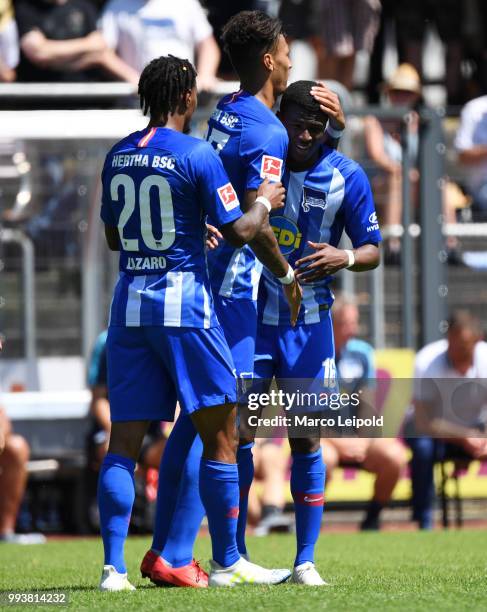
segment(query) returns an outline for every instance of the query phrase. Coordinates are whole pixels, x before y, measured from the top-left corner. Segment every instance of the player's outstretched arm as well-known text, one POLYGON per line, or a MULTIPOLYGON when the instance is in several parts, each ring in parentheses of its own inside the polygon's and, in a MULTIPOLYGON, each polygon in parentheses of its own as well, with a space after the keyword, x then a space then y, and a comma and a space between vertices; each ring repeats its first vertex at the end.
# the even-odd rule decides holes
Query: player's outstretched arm
POLYGON ((370 270, 376 268, 380 262, 380 256, 378 244, 366 244, 358 248, 351 251, 353 255, 354 261, 353 265, 350 265, 349 251, 336 248, 326 243, 321 243, 307 242, 315 251, 311 254, 301 259, 296 262, 296 277, 301 283, 314 282, 320 280, 345 268, 358 272, 370 270))
MULTIPOLYGON (((285 192, 284 188, 281 183, 271 183, 267 178, 259 187, 257 192, 253 191, 254 196, 252 202, 245 205, 245 213, 235 221, 219 227, 224 238, 233 246, 239 248, 246 244, 251 242, 260 231, 262 226, 266 225, 270 228, 268 221, 269 208, 274 209, 281 208, 284 202, 285 192), (261 197, 268 201, 268 207, 257 200, 261 197)), ((285 276, 288 265, 279 270, 282 272, 281 276, 285 276)))
POLYGON ((268 208, 257 200, 261 197, 268 199, 272 209, 281 208, 284 202, 285 191, 280 183, 271 183, 266 178, 257 191, 253 190, 246 193, 245 214, 234 222, 224 225, 220 229, 225 239, 233 246, 240 247, 248 242, 258 258, 276 277, 286 279, 283 288, 291 310, 291 325, 295 324, 300 308, 302 293, 300 286, 294 277, 294 273, 281 253, 274 234, 269 224, 268 208))

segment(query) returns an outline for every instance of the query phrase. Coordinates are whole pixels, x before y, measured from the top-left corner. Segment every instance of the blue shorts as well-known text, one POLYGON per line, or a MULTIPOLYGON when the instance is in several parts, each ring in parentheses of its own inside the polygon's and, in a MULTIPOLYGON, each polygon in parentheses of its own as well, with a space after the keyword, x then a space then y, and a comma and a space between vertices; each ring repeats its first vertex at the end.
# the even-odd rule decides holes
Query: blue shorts
MULTIPOLYGON (((265 385, 275 377, 278 387, 283 390, 291 393, 295 391, 321 393, 338 393, 336 375, 334 341, 331 315, 329 310, 318 324, 291 326, 276 326, 259 324, 256 342, 256 353, 254 367, 254 379, 265 379, 265 385)), ((259 386, 258 381, 253 387, 254 391, 267 392, 265 388, 259 386)), ((313 411, 319 406, 309 406, 313 411)))
POLYGON ((238 378, 253 378, 255 348, 257 325, 257 305, 255 301, 247 299, 231 299, 216 295, 214 298, 214 307, 220 324, 231 351, 238 378))
POLYGON ((173 421, 177 400, 183 414, 190 414, 200 409, 236 401, 236 382, 232 357, 221 328, 217 327, 206 329, 179 327, 150 326, 144 327, 113 327, 109 328, 107 342, 108 386, 112 421, 156 420, 173 421))

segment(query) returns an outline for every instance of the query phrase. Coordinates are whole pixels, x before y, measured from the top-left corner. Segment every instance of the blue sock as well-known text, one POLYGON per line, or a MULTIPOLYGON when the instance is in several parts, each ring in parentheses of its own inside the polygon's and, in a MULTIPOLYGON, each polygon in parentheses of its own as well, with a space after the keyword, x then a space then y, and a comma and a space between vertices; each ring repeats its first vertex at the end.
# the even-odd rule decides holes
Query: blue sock
POLYGON ((179 496, 165 545, 160 555, 174 567, 181 567, 190 563, 193 558, 193 548, 202 520, 205 515, 205 510, 201 501, 199 490, 199 474, 203 445, 200 437, 196 436, 185 464, 182 477, 179 496))
POLYGON ((307 561, 314 562, 314 548, 319 536, 323 511, 324 499, 325 467, 320 449, 312 454, 293 453, 293 462, 291 470, 291 491, 295 505, 297 550, 295 566, 299 565, 307 561))
POLYGON ((124 560, 124 545, 127 537, 131 513, 135 495, 134 474, 135 462, 128 458, 113 454, 106 454, 99 474, 98 489, 98 501, 100 517, 100 527, 104 548, 104 565, 113 565, 119 573, 126 573, 126 568, 124 560))
POLYGON ((164 549, 173 518, 179 496, 181 480, 185 464, 196 435, 196 431, 190 418, 180 415, 169 437, 161 459, 159 474, 158 488, 152 550, 159 553, 164 549))
POLYGON ((202 457, 200 467, 200 495, 206 511, 212 544, 213 559, 223 567, 228 567, 237 562, 240 557, 236 542, 236 534, 239 506, 238 468, 236 464, 230 464, 209 460, 202 457))
POLYGON ((239 491, 240 495, 239 514, 237 528, 237 542, 238 550, 241 555, 247 554, 245 539, 245 535, 247 522, 248 502, 249 492, 254 476, 254 467, 252 451, 253 442, 239 447, 237 454, 237 458, 239 481, 239 491))

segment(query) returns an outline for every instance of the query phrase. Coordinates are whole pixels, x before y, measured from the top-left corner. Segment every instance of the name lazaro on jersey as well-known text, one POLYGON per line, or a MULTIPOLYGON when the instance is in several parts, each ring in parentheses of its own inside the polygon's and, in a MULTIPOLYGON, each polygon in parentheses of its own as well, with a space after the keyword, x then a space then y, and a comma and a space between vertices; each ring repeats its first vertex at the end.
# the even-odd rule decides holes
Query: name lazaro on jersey
POLYGON ((209 328, 218 324, 214 310, 205 254, 206 216, 210 216, 218 226, 231 222, 242 216, 239 201, 220 160, 209 144, 167 128, 150 128, 130 135, 116 144, 107 155, 102 175, 102 198, 101 217, 105 224, 118 228, 120 251, 120 277, 115 289, 110 314, 110 326, 151 326, 155 325, 209 328))

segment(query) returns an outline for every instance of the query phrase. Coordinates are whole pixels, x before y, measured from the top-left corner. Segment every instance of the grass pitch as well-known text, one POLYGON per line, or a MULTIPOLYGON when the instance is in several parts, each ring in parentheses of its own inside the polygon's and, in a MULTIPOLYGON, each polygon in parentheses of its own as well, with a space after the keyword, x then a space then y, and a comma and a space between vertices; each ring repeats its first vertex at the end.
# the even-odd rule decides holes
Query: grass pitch
MULTIPOLYGON (((102 557, 101 541, 96 539, 55 541, 42 546, 18 546, 0 543, 0 591, 68 591, 70 610, 165 610, 172 612, 187 610, 193 612, 274 610, 294 612, 324 610, 364 611, 419 610, 485 611, 487 607, 487 531, 439 531, 431 533, 408 532, 390 533, 322 534, 317 551, 317 568, 333 586, 320 588, 298 587, 288 584, 272 587, 247 587, 199 590, 155 587, 139 576, 138 565, 150 542, 149 538, 130 538, 126 547, 129 576, 139 590, 132 593, 103 594, 96 591, 101 569, 102 557)), ((278 535, 265 538, 249 538, 249 547, 254 561, 270 567, 291 567, 295 545, 293 536, 278 535)), ((210 552, 210 538, 199 538, 196 552, 198 557, 208 559, 210 552)), ((34 608, 17 605, 7 609, 30 609, 34 608)), ((42 606, 44 610, 61 608, 42 606)))

